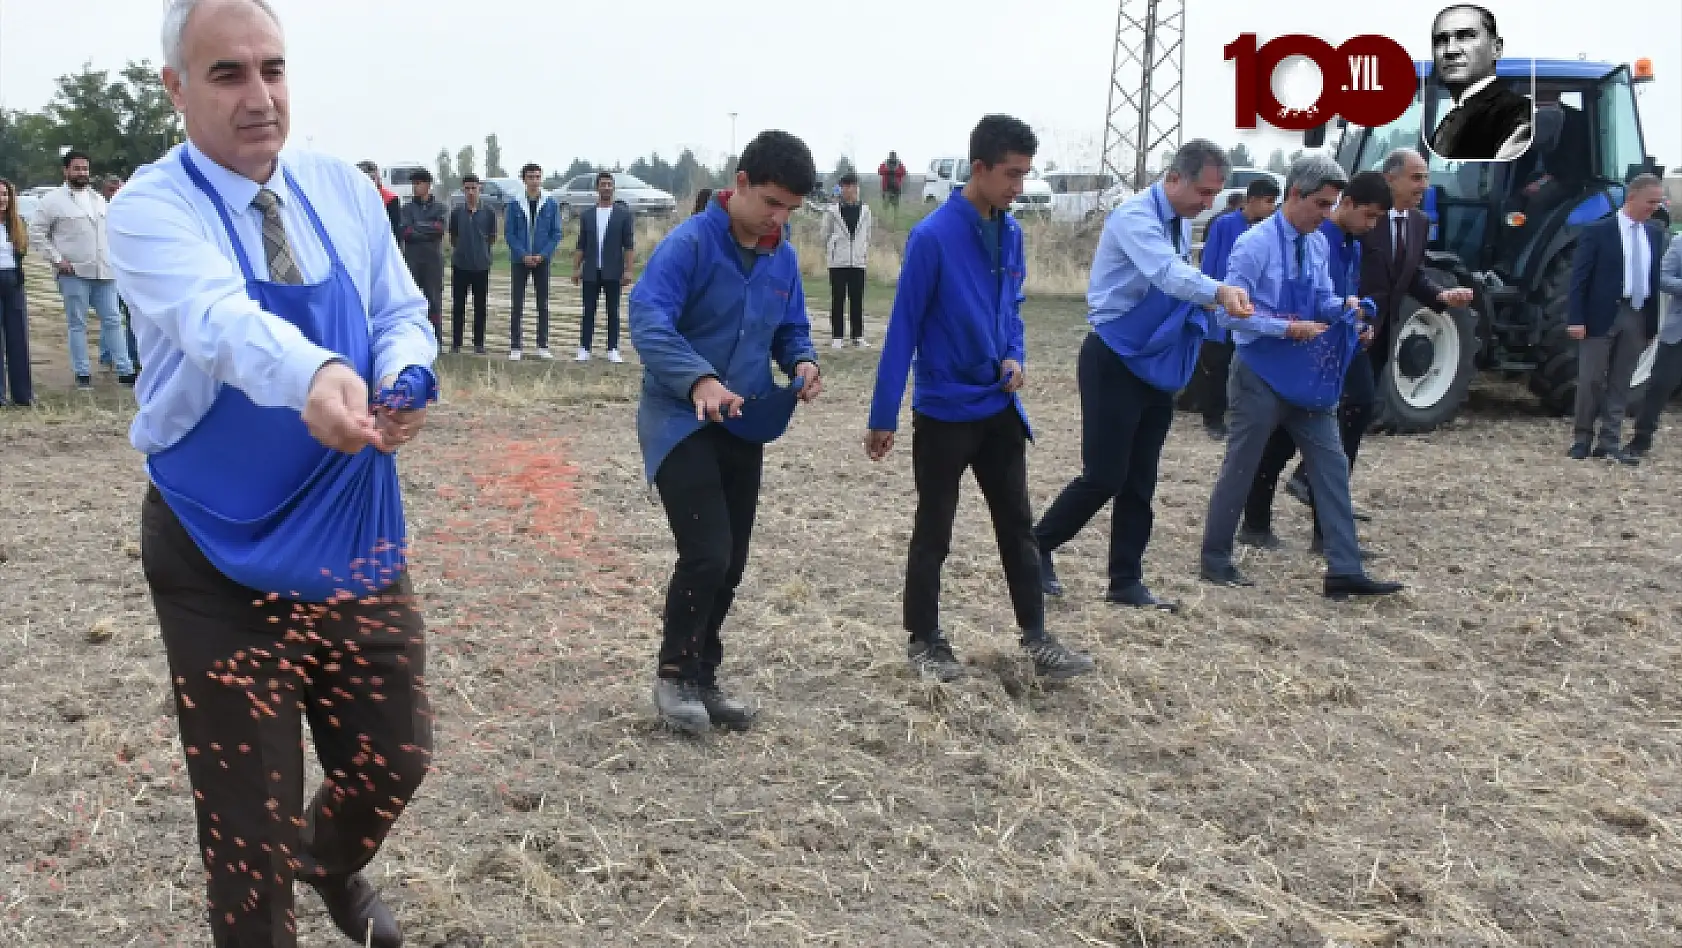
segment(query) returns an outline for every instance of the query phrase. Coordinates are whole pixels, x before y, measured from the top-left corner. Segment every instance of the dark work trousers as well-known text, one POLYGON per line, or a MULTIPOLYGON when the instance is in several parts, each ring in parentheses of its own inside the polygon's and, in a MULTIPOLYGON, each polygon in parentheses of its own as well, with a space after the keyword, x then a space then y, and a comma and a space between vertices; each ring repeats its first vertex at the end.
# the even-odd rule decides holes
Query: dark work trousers
POLYGON ((210 563, 153 487, 142 504, 142 564, 158 618, 174 690, 176 716, 194 797, 200 853, 208 872, 208 916, 216 948, 295 947, 293 879, 345 876, 366 866, 425 776, 431 757, 431 713, 425 692, 424 628, 406 575, 377 595, 328 607, 268 598, 227 578, 210 563), (310 804, 305 805, 302 721, 307 718, 325 778, 310 804))
POLYGON ((1678 387, 1682 385, 1682 342, 1665 344, 1662 340, 1656 349, 1654 362, 1644 396, 1636 417, 1634 434, 1637 439, 1649 442, 1656 431, 1661 414, 1678 387))
POLYGON ((1195 397, 1205 425, 1212 427, 1224 424, 1227 410, 1227 382, 1235 344, 1229 339, 1224 341, 1206 340, 1201 347, 1193 383, 1196 387, 1195 397))
POLYGON ((1161 451, 1174 418, 1173 393, 1158 390, 1133 374, 1109 346, 1094 332, 1089 334, 1078 355, 1077 375, 1082 415, 1082 470, 1045 512, 1034 532, 1040 550, 1049 555, 1077 535, 1107 502, 1113 501, 1108 570, 1110 596, 1142 584, 1142 559, 1150 538, 1153 521, 1152 505, 1161 451))
POLYGON ((0 377, 0 401, 16 405, 29 405, 34 401, 28 343, 27 306, 21 270, 14 268, 0 269, 0 370, 4 370, 0 377))
POLYGON ((913 472, 918 499, 907 562, 903 609, 904 626, 912 639, 931 639, 938 631, 941 572, 949 551, 963 473, 971 470, 987 504, 1016 619, 1025 639, 1044 634, 1044 604, 1038 553, 1032 534, 1032 511, 1027 487, 1026 428, 1014 405, 988 419, 949 423, 918 413, 913 415, 913 472))
POLYGON ((746 568, 761 482, 763 446, 738 438, 719 425, 708 425, 680 442, 663 461, 654 478, 677 548, 677 559, 665 601, 663 639, 656 672, 662 676, 713 684, 723 653, 720 632, 746 568))
POLYGON ((427 301, 427 316, 433 327, 438 341, 442 343, 442 301, 444 262, 441 241, 416 241, 408 244, 405 249, 405 258, 415 282, 427 301))
POLYGON ((511 297, 510 347, 512 351, 520 351, 522 347, 522 321, 525 297, 528 281, 534 285, 537 315, 537 345, 539 349, 548 349, 549 311, 548 305, 550 276, 550 258, 544 258, 537 267, 529 267, 518 259, 511 261, 511 297))
MULTIPOLYGON (((1376 394, 1371 360, 1358 351, 1347 369, 1338 410, 1340 440, 1352 475, 1362 440, 1376 413, 1376 394)), ((1266 532, 1271 530, 1271 516, 1278 480, 1286 465, 1297 452, 1297 446, 1288 431, 1282 426, 1275 429, 1265 447, 1245 506, 1244 523, 1246 530, 1266 532)), ((1292 476, 1306 480, 1306 468, 1300 463, 1292 476)), ((1314 510, 1314 534, 1320 534, 1318 512, 1314 510)))
POLYGON ((487 315, 486 306, 489 270, 468 270, 452 267, 452 346, 459 349, 462 345, 468 295, 471 291, 474 311, 472 330, 472 345, 476 348, 484 348, 487 315))
POLYGON ((592 346, 598 297, 605 298, 607 323, 607 349, 614 352, 619 348, 620 334, 620 304, 622 284, 618 279, 583 282, 583 312, 581 324, 580 347, 588 352, 592 346))
POLYGON ((866 272, 864 268, 851 267, 845 268, 832 267, 829 271, 832 294, 831 322, 834 339, 842 339, 844 330, 843 311, 844 305, 850 304, 850 320, 851 338, 857 340, 863 337, 863 295, 865 286, 866 272))

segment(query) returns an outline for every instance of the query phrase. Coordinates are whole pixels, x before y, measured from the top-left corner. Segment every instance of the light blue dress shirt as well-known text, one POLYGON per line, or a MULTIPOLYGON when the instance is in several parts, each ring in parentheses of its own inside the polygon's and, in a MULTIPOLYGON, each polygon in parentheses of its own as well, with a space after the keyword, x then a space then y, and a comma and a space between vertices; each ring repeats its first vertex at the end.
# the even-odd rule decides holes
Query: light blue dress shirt
MULTIPOLYGON (((269 278, 261 234, 262 213, 251 204, 262 186, 215 163, 190 144, 178 145, 157 162, 141 168, 112 202, 107 221, 111 259, 119 293, 127 303, 144 370, 135 389, 140 408, 130 428, 131 444, 146 455, 162 451, 187 434, 210 409, 222 384, 233 385, 258 405, 302 411, 313 376, 335 354, 310 342, 290 323, 263 310, 250 296, 224 225, 212 201, 189 178, 180 157, 184 150, 226 205, 257 279, 269 278)), ((412 365, 431 367, 437 355, 437 341, 427 317, 427 305, 396 246, 379 194, 357 168, 334 157, 288 150, 279 159, 308 196, 362 300, 371 332, 376 384, 412 365)), ((302 204, 277 167, 268 185, 276 194, 295 261, 306 284, 329 277, 331 261, 302 204)))
MULTIPOLYGON (((1112 212, 1106 220, 1093 263, 1088 293, 1089 323, 1094 327, 1123 316, 1138 305, 1154 285, 1169 297, 1206 306, 1212 305, 1220 283, 1193 266, 1175 251, 1168 227, 1175 215, 1159 183, 1132 196, 1112 212)), ((1181 245, 1188 253, 1191 245, 1191 221, 1180 219, 1181 245)))
MULTIPOLYGON (((1299 272, 1294 253, 1280 254, 1280 211, 1273 216, 1257 224, 1240 236, 1234 245, 1227 266, 1225 283, 1246 290, 1255 309, 1254 314, 1246 318, 1231 318, 1222 307, 1215 315, 1221 325, 1231 330, 1235 345, 1243 346, 1261 336, 1283 337, 1290 322, 1288 316, 1332 324, 1343 317, 1346 299, 1335 294, 1327 265, 1328 250, 1324 235, 1318 229, 1303 236, 1305 267, 1313 277, 1316 308, 1312 313, 1280 313, 1285 278, 1296 278, 1299 272)), ((1292 247, 1299 232, 1287 222, 1283 222, 1285 236, 1292 247)))

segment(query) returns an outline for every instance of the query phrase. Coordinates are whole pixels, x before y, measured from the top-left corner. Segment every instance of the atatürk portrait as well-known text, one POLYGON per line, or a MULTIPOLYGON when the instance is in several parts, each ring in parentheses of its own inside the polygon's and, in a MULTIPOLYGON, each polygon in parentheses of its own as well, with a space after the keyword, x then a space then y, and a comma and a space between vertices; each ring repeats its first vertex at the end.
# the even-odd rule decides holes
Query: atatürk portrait
POLYGON ((1442 114, 1429 140, 1430 150, 1440 158, 1455 160, 1511 160, 1524 154, 1531 144, 1533 107, 1529 99, 1505 86, 1496 76, 1496 66, 1504 49, 1493 14, 1483 7, 1458 3, 1441 10, 1433 22, 1431 34, 1435 75, 1451 99, 1452 107, 1442 114))

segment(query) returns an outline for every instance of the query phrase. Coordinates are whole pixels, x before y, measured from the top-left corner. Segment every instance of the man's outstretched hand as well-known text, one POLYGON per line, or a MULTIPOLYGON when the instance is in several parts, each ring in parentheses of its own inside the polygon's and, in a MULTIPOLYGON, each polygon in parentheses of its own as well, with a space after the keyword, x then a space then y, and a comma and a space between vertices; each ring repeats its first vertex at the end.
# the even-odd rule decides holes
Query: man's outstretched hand
POLYGON ((327 447, 348 454, 355 454, 371 444, 384 447, 385 442, 370 405, 367 385, 358 373, 342 362, 332 361, 323 365, 313 377, 302 414, 302 418, 312 436, 327 447))
POLYGON ((814 401, 821 393, 823 388, 819 366, 814 362, 801 362, 796 366, 795 375, 805 381, 798 393, 799 400, 808 403, 814 401))
POLYGON ((1253 314, 1253 305, 1246 290, 1242 288, 1223 284, 1217 288, 1215 296, 1216 303, 1234 318, 1247 318, 1253 314))

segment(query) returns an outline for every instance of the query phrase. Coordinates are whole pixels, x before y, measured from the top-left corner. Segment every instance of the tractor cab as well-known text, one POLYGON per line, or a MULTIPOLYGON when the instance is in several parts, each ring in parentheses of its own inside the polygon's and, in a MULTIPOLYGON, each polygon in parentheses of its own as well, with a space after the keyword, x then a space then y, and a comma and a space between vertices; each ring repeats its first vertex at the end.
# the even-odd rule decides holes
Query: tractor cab
MULTIPOLYGON (((1340 121, 1305 132, 1305 146, 1329 146, 1346 172, 1381 170, 1385 157, 1396 148, 1412 148, 1426 158, 1431 178, 1422 209, 1431 220, 1429 265, 1450 283, 1473 287, 1477 297, 1468 319, 1436 317, 1435 347, 1426 347, 1402 327, 1395 342, 1408 348, 1391 381, 1392 420, 1403 430, 1427 430, 1448 419, 1460 405, 1475 367, 1515 373, 1536 372, 1559 355, 1554 323, 1561 321, 1565 300, 1552 300, 1579 227, 1614 212, 1622 202, 1625 182, 1642 172, 1662 173, 1645 151, 1636 93, 1639 84, 1653 78, 1646 59, 1635 66, 1568 60, 1507 58, 1497 64, 1497 79, 1534 102, 1532 144, 1525 154, 1511 161, 1453 161, 1434 156, 1425 144, 1453 102, 1433 75, 1431 62, 1415 62, 1418 91, 1407 112, 1383 128, 1365 128, 1340 121), (1459 360, 1464 353, 1464 368, 1443 363, 1445 357, 1459 360), (1458 340, 1440 338, 1444 331, 1458 334, 1458 340)), ((1551 409, 1566 407, 1568 382, 1555 364, 1538 391, 1551 409)))

